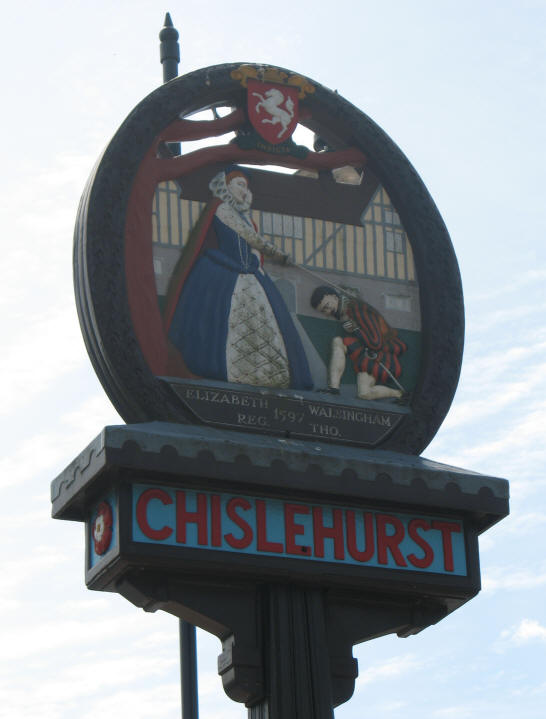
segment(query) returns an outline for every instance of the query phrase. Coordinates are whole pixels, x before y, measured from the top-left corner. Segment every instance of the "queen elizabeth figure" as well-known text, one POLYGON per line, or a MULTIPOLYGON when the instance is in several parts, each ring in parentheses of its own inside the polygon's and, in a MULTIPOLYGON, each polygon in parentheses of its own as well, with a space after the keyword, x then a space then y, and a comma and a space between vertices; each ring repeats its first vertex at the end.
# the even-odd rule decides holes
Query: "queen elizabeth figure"
POLYGON ((286 264, 290 259, 274 245, 259 235, 250 215, 252 197, 248 184, 249 177, 247 171, 232 165, 215 175, 209 185, 214 198, 207 206, 193 231, 170 285, 165 314, 166 331, 170 341, 191 376, 250 385, 281 388, 312 389, 312 382, 309 367, 301 341, 285 303, 263 265, 264 255, 275 261, 286 264))

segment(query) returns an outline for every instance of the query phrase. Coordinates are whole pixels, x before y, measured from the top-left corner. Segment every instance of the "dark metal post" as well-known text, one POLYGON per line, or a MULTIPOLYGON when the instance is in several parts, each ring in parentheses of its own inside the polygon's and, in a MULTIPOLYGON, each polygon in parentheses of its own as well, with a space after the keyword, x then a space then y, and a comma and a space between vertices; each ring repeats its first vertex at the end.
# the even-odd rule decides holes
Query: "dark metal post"
MULTIPOLYGON (((181 619, 179 625, 182 711, 182 719, 198 719, 198 691, 197 668, 196 633, 195 626, 181 619)), ((163 71, 163 84, 178 76, 178 65, 180 61, 179 34, 173 25, 170 14, 168 11, 165 16, 164 25, 159 34, 160 44, 160 60, 163 71)), ((180 149, 179 143, 169 143, 169 147, 173 154, 180 154, 180 149)))
POLYGON ((182 719, 198 719, 198 691, 197 668, 196 635, 196 631, 195 626, 188 622, 179 620, 180 646, 181 684, 182 706, 182 719))
MULTIPOLYGON (((165 14, 164 26, 159 33, 160 45, 160 61, 162 65, 163 75, 163 83, 170 81, 178 76, 178 65, 180 61, 179 33, 173 26, 172 20, 169 12, 165 14)), ((180 154, 180 143, 165 143, 173 157, 180 154)))
POLYGON ((326 634, 326 619, 323 593, 317 589, 306 589, 291 585, 274 585, 266 587, 262 597, 263 644, 266 687, 266 696, 262 701, 248 709, 248 719, 334 719, 330 664, 326 634))
POLYGON ((179 35, 178 31, 174 28, 170 15, 167 11, 164 22, 164 26, 159 33, 160 45, 160 60, 163 70, 163 84, 178 76, 178 65, 180 61, 180 50, 178 41, 179 35))

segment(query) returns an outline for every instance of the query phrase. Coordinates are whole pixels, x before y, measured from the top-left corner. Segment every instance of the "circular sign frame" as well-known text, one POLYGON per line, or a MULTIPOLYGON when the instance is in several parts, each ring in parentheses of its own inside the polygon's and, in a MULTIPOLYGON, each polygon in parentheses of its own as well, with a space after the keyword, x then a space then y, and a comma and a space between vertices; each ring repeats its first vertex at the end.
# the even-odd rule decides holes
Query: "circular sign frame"
MULTIPOLYGON (((150 368, 150 359, 142 350, 142 341, 128 297, 139 295, 139 271, 131 272, 126 240, 138 223, 151 221, 142 216, 133 192, 140 167, 148 160, 160 158, 167 141, 176 141, 176 135, 165 134, 165 129, 201 110, 227 105, 241 114, 247 114, 245 73, 259 80, 272 75, 298 88, 307 120, 303 122, 343 157, 350 148, 365 157, 365 166, 374 173, 388 193, 410 241, 419 288, 421 327, 421 354, 418 376, 408 401, 408 411, 401 416, 394 429, 374 444, 377 448, 419 455, 432 439, 448 411, 458 383, 464 340, 464 312, 461 282, 456 257, 445 225, 422 180, 396 144, 367 116, 336 93, 287 70, 267 66, 226 64, 202 69, 173 80, 151 93, 134 108, 112 139, 91 174, 80 203, 74 235, 74 268, 76 303, 86 346, 95 370, 113 404, 126 422, 166 421, 184 423, 200 423, 193 412, 182 404, 173 389, 150 368)), ((244 164, 266 164, 256 153, 242 159, 239 151, 238 162, 244 164)), ((306 439, 303 433, 275 430, 268 433, 306 439)), ((334 435, 312 437, 320 440, 345 442, 334 435)), ((263 431, 262 427, 244 427, 245 431, 263 431)), ((271 395, 288 396, 286 392, 269 391, 271 395)))

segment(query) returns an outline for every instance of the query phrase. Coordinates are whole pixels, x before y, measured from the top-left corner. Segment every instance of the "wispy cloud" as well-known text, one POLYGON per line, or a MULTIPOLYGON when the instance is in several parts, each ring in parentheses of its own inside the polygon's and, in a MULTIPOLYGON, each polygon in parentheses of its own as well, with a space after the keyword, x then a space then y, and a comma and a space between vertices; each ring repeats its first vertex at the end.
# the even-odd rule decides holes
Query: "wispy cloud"
POLYGON ((443 706, 432 711, 432 716, 441 719, 450 719, 452 718, 463 719, 475 717, 476 706, 472 704, 457 704, 459 705, 447 706, 443 706))
MULTIPOLYGON (((504 306, 489 312, 477 315, 473 315, 469 322, 469 331, 473 334, 481 333, 485 332, 489 333, 493 331, 506 334, 506 327, 521 325, 526 320, 532 322, 535 318, 539 318, 546 308, 546 300, 543 301, 525 304, 518 304, 514 306, 504 306)), ((542 333, 540 325, 538 323, 534 328, 536 332, 542 333)))
POLYGON ((501 640, 506 641, 517 646, 537 641, 546 642, 546 626, 542 625, 539 621, 532 619, 524 618, 515 626, 508 630, 503 631, 501 635, 501 640))
MULTIPOLYGON (((49 573, 55 569, 60 569, 61 565, 67 561, 67 555, 56 548, 35 546, 30 556, 25 557, 24 562, 19 558, 8 559, 3 561, 3 571, 0 575, 0 597, 7 598, 22 584, 35 582, 39 577, 49 573)), ((2 651, 3 644, 0 644, 0 656, 2 651)))
POLYGON ((42 309, 38 308, 20 332, 14 333, 12 341, 0 355, 0 374, 9 380, 4 386, 0 406, 0 415, 8 415, 16 409, 21 409, 36 399, 38 395, 50 389, 52 384, 62 385, 63 379, 67 374, 88 361, 74 307, 50 306, 42 309))
POLYGON ((387 661, 362 671, 357 680, 356 687, 360 688, 362 686, 383 680, 388 680, 392 678, 415 670, 419 668, 423 665, 423 660, 412 653, 392 658, 387 661))
POLYGON ((104 395, 89 397, 85 402, 78 404, 77 409, 67 412, 56 420, 52 427, 26 437, 7 454, 0 459, 0 485, 5 487, 17 484, 25 484, 37 476, 60 470, 72 460, 74 453, 82 450, 100 431, 107 424, 120 424, 120 419, 104 395))
POLYGON ((546 565, 536 567, 523 568, 519 565, 514 565, 502 567, 493 567, 484 571, 482 578, 483 592, 491 592, 500 590, 525 591, 546 585, 546 565))
POLYGON ((511 278, 508 286, 504 285, 488 289, 479 293, 475 293, 470 299, 477 301, 485 301, 493 299, 504 298, 509 294, 518 294, 522 289, 531 285, 536 284, 542 289, 546 280, 546 268, 537 268, 521 272, 511 278))
MULTIPOLYGON (((499 376, 492 377, 488 380, 482 379, 480 388, 470 386, 469 382, 465 387, 465 392, 469 397, 457 401, 449 413, 444 424, 446 429, 464 427, 489 418, 497 418, 505 410, 516 404, 521 406, 521 402, 526 400, 537 401, 537 377, 543 377, 546 370, 546 362, 530 367, 529 377, 505 378, 503 384, 499 376), (498 388, 502 383, 502 392, 492 387, 498 388)), ((542 398, 539 393, 538 400, 540 409, 544 409, 541 402, 542 398)), ((492 363, 494 364, 494 358, 490 358, 492 363)))
POLYGON ((58 650, 80 644, 84 646, 100 641, 101 637, 110 640, 116 636, 121 640, 126 637, 130 629, 135 630, 142 621, 140 615, 135 612, 122 617, 113 617, 110 613, 107 619, 91 622, 87 619, 59 619, 54 622, 29 622, 22 627, 14 628, 7 627, 3 633, 3 640, 0 649, 0 655, 3 659, 12 661, 58 650))
MULTIPOLYGON (((36 717, 43 719, 58 719, 78 716, 81 719, 94 719, 98 716, 113 717, 122 717, 129 716, 133 719, 149 719, 156 716, 175 716, 176 710, 180 711, 180 688, 175 682, 153 685, 145 674, 132 675, 134 685, 129 689, 108 690, 101 693, 99 688, 91 695, 74 694, 73 687, 79 687, 81 677, 71 685, 65 682, 56 696, 44 691, 44 684, 34 685, 32 691, 28 691, 28 686, 2 686, 4 699, 2 710, 6 715, 20 719, 32 719, 36 717)), ((90 672, 90 680, 103 674, 96 666, 84 668, 90 672)), ((123 685, 123 674, 119 678, 123 685)))
POLYGON ((107 716, 118 717, 127 716, 133 719, 150 719, 150 717, 167 716, 174 716, 174 711, 179 710, 180 700, 180 689, 176 683, 161 684, 157 687, 135 687, 126 690, 113 692, 106 697, 95 698, 91 706, 86 707, 81 715, 81 719, 94 719, 98 716, 107 716))
POLYGON ((546 513, 535 511, 521 512, 516 514, 512 514, 507 521, 503 522, 502 527, 504 532, 521 537, 522 535, 535 533, 546 525, 546 513))

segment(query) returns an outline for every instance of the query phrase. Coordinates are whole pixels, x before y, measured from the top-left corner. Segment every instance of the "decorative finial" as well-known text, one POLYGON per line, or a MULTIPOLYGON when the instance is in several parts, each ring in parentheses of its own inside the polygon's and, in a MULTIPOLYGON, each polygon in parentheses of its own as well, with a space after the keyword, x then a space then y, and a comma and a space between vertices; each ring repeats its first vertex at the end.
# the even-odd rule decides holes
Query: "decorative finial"
POLYGON ((169 11, 165 14, 164 26, 159 33, 160 45, 160 59, 163 69, 163 81, 164 83, 178 76, 178 64, 180 61, 180 50, 178 41, 179 35, 178 31, 174 27, 169 11))

